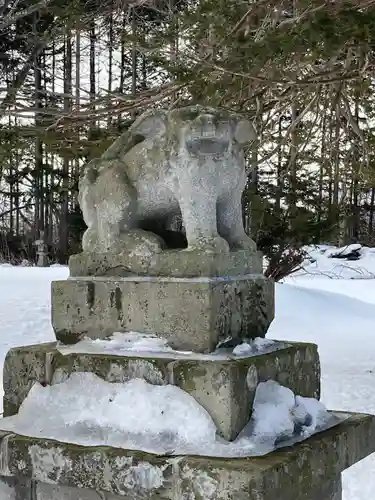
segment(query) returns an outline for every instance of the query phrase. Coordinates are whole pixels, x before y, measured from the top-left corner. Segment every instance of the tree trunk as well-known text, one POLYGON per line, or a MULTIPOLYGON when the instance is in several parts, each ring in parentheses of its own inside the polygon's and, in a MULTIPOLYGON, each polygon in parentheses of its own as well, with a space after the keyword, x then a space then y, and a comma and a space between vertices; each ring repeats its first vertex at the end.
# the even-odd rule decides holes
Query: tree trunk
MULTIPOLYGON (((35 186, 35 214, 34 237, 39 237, 40 231, 44 230, 44 192, 43 188, 44 184, 43 169, 43 145, 41 137, 40 111, 42 107, 42 83, 41 60, 41 54, 35 54, 34 61, 34 85, 35 127, 36 131, 35 140, 34 180, 35 186)), ((33 34, 36 40, 38 36, 38 15, 36 12, 33 17, 33 34)))
MULTIPOLYGON (((119 89, 120 93, 124 93, 125 71, 125 65, 126 61, 125 52, 126 49, 125 44, 125 40, 123 36, 121 38, 121 46, 120 50, 121 54, 120 59, 120 80, 119 89)), ((122 23, 122 33, 125 33, 127 16, 126 11, 123 12, 122 23)))
POLYGON ((297 105, 293 102, 291 109, 292 130, 291 134, 290 157, 289 155, 288 174, 289 179, 288 194, 288 205, 290 213, 292 220, 295 215, 296 211, 297 193, 297 166, 298 144, 298 125, 294 125, 298 117, 297 105))
MULTIPOLYGON (((47 244, 52 247, 54 244, 54 221, 53 217, 54 209, 54 201, 55 179, 55 175, 54 171, 55 165, 55 156, 52 152, 51 156, 51 167, 49 193, 49 204, 50 208, 48 216, 48 221, 47 244)), ((56 63, 56 46, 53 41, 52 48, 52 80, 51 84, 52 90, 52 95, 55 95, 56 63)))
POLYGON ((96 125, 96 118, 94 117, 95 111, 96 87, 96 74, 95 70, 96 66, 95 64, 96 42, 96 37, 95 22, 92 21, 90 31, 90 74, 89 78, 90 80, 90 101, 91 105, 90 107, 92 115, 90 122, 89 136, 89 140, 94 138, 95 131, 96 125))
MULTIPOLYGON (((81 63, 81 35, 79 27, 76 30, 76 42, 75 65, 75 103, 76 111, 78 112, 80 105, 80 95, 81 73, 80 69, 81 63)), ((78 155, 76 155, 74 169, 74 185, 77 187, 80 173, 80 165, 78 155)), ((74 200, 75 210, 79 209, 78 208, 78 204, 77 191, 73 194, 74 196, 74 200)), ((79 143, 80 140, 80 129, 78 127, 77 137, 79 143)))
MULTIPOLYGON (((108 86, 107 88, 109 99, 112 91, 113 71, 113 57, 114 41, 113 18, 113 9, 111 11, 110 17, 109 34, 109 44, 108 67, 108 86)), ((108 113, 107 124, 108 128, 111 128, 112 118, 111 113, 108 113)))
POLYGON ((284 185, 283 178, 283 169, 282 160, 283 162, 282 153, 282 124, 284 119, 284 115, 280 115, 278 122, 278 137, 277 160, 277 171, 275 201, 275 212, 279 217, 281 213, 281 201, 283 194, 284 185))
MULTIPOLYGON (((359 201, 360 191, 359 175, 360 171, 360 150, 359 139, 357 135, 355 135, 353 149, 353 170, 352 174, 353 178, 353 187, 352 210, 353 217, 352 230, 352 234, 353 240, 357 242, 360 236, 360 205, 359 201)), ((354 118, 355 118, 358 127, 359 129, 359 96, 357 96, 355 102, 354 118)))
POLYGON ((375 187, 372 187, 371 190, 370 211, 369 209, 369 224, 368 226, 369 238, 372 243, 372 241, 374 224, 374 220, 375 202, 375 187))
POLYGON ((330 119, 329 124, 329 142, 328 140, 329 148, 329 162, 327 166, 328 184, 328 217, 333 225, 333 204, 332 206, 333 200, 333 166, 335 150, 336 146, 335 147, 333 136, 334 138, 333 132, 334 126, 333 122, 334 110, 332 109, 329 116, 330 119))
MULTIPOLYGON (((335 138, 333 148, 334 148, 333 161, 333 178, 332 207, 332 223, 339 227, 340 217, 339 194, 340 168, 340 106, 338 101, 335 108, 335 111, 334 138, 335 138)), ((343 240, 341 235, 340 242, 344 241, 343 240)))
MULTIPOLYGON (((46 238, 49 232, 49 213, 52 208, 47 195, 48 191, 50 188, 50 170, 48 154, 45 151, 44 156, 45 160, 44 177, 44 191, 43 195, 44 207, 43 217, 44 223, 44 237, 46 238)), ((46 101, 47 99, 47 82, 48 78, 47 73, 47 64, 45 50, 42 55, 43 63, 43 91, 46 101)))
MULTIPOLYGON (((70 161, 65 153, 63 160, 62 183, 62 197, 60 221, 60 252, 59 259, 62 264, 67 262, 68 255, 69 237, 68 216, 69 218, 69 179, 70 161)), ((71 110, 72 82, 72 37, 70 28, 67 28, 65 37, 64 78, 64 112, 65 116, 68 115, 71 110)))
MULTIPOLYGON (((134 6, 132 12, 132 35, 133 39, 132 46, 132 76, 131 93, 133 98, 135 98, 137 89, 137 59, 138 61, 137 52, 137 46, 135 38, 136 37, 137 29, 136 12, 134 6)), ((132 114, 133 120, 136 116, 136 113, 133 112, 132 114)))
MULTIPOLYGON (((14 165, 13 164, 13 154, 9 159, 9 208, 10 212, 9 217, 9 230, 12 235, 14 231, 14 223, 13 225, 14 217, 14 173, 15 173, 13 169, 14 165)), ((12 127, 12 119, 10 115, 9 114, 8 120, 8 124, 10 131, 12 127)), ((16 168, 17 170, 17 166, 16 164, 16 168)))
POLYGON ((324 176, 326 172, 327 141, 326 135, 327 131, 327 115, 324 109, 323 111, 324 115, 323 114, 322 133, 322 140, 321 155, 319 171, 318 196, 318 208, 317 206, 318 214, 318 221, 321 221, 324 209, 323 204, 324 180, 324 176))
MULTIPOLYGON (((178 44, 179 38, 179 30, 178 19, 176 15, 176 10, 175 6, 176 4, 176 0, 169 0, 169 9, 170 21, 172 36, 172 40, 170 46, 170 59, 172 64, 176 62, 178 57, 179 43, 178 44)), ((171 99, 176 100, 177 96, 174 92, 171 99)))

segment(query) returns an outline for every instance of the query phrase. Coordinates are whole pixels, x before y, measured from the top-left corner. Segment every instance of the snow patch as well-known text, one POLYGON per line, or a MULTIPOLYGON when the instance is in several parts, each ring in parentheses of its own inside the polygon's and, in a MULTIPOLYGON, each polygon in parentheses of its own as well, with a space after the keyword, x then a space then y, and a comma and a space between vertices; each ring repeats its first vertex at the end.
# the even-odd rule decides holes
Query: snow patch
POLYGON ((232 359, 236 357, 245 357, 263 354, 287 347, 287 343, 268 339, 260 338, 251 339, 246 341, 232 349, 220 347, 210 354, 201 354, 188 351, 178 351, 171 348, 168 344, 166 340, 155 335, 130 331, 132 332, 116 332, 107 339, 96 339, 84 338, 77 343, 72 345, 66 345, 59 343, 56 347, 62 355, 77 354, 105 354, 121 356, 137 356, 157 358, 207 360, 225 360, 232 359))
POLYGON ((122 350, 127 352, 131 351, 140 352, 146 351, 147 352, 157 352, 172 351, 172 348, 168 344, 166 340, 155 335, 147 334, 132 331, 126 333, 116 332, 107 340, 98 339, 90 341, 92 339, 85 339, 81 341, 80 346, 84 346, 85 341, 88 346, 92 345, 104 351, 109 352, 113 350, 122 350))
POLYGON ((0 426, 5 430, 15 429, 18 434, 55 439, 85 445, 104 445, 132 449, 142 449, 157 453, 190 446, 201 447, 206 441, 215 442, 216 427, 208 413, 189 395, 177 387, 170 385, 152 385, 141 379, 134 379, 124 383, 107 383, 92 373, 78 372, 71 374, 66 381, 56 385, 43 387, 36 382, 21 406, 18 415, 0 420, 0 426))
POLYGON ((274 381, 268 381, 259 384, 254 400, 253 420, 250 424, 252 427, 252 433, 263 442, 269 441, 272 446, 279 441, 292 437, 296 432, 301 433, 306 437, 314 433, 317 427, 324 427, 328 422, 330 415, 319 401, 309 398, 297 396, 289 389, 280 385, 274 381))
MULTIPOLYGON (((176 386, 168 385, 153 385, 140 378, 121 383, 108 383, 92 373, 77 372, 71 374, 66 381, 56 385, 43 387, 38 383, 34 384, 17 415, 0 420, 1 430, 23 435, 55 440, 89 446, 109 446, 143 451, 156 454, 217 456, 228 457, 261 455, 272 451, 282 438, 300 439, 338 421, 320 403, 300 397, 296 399, 292 391, 272 381, 259 384, 256 391, 252 417, 237 441, 227 442, 217 436, 217 429, 210 415, 193 397, 176 386)), ((48 450, 37 447, 31 449, 33 466, 39 475, 44 474, 43 482, 57 480, 64 467, 70 466, 59 449, 48 450)), ((136 469, 130 467, 126 481, 148 484, 156 484, 158 473, 148 468, 136 469)))
POLYGON ((327 248, 324 254, 327 257, 332 257, 330 258, 339 257, 344 257, 356 252, 360 251, 362 249, 362 245, 360 244, 350 244, 345 246, 336 248, 334 247, 327 248))
POLYGON ((270 347, 274 347, 276 343, 274 340, 267 339, 263 338, 256 338, 247 342, 244 342, 236 346, 233 350, 233 354, 236 356, 249 356, 257 354, 262 354, 268 351, 270 347))
POLYGON ((307 437, 314 433, 315 430, 318 425, 324 425, 327 421, 328 417, 325 406, 320 402, 313 398, 305 398, 297 395, 295 399, 296 405, 292 410, 294 417, 295 423, 302 428, 301 429, 304 436, 307 437))
POLYGON ((375 249, 366 247, 359 244, 353 244, 342 247, 335 247, 323 245, 312 246, 308 246, 303 249, 307 256, 300 269, 282 281, 288 282, 291 278, 310 278, 319 279, 321 278, 353 280, 366 279, 375 279, 375 249))

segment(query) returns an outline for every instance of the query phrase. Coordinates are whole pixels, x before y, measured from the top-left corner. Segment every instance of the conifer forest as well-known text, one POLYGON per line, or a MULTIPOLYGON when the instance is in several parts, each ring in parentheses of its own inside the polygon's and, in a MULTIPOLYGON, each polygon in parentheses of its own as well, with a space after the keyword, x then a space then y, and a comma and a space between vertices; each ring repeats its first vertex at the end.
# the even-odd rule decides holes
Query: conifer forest
POLYGON ((356 242, 375 245, 375 0, 1 0, 0 10, 0 261, 18 262, 35 257, 35 241, 43 234, 51 259, 66 264, 69 254, 80 252, 80 240, 85 227, 77 200, 78 180, 85 163, 100 154, 144 111, 153 107, 173 108, 196 102, 229 109, 249 118, 255 125, 258 137, 247 148, 248 183, 243 198, 243 214, 246 228, 270 262, 268 274, 277 279, 294 266, 304 245, 324 242, 339 245, 356 242))

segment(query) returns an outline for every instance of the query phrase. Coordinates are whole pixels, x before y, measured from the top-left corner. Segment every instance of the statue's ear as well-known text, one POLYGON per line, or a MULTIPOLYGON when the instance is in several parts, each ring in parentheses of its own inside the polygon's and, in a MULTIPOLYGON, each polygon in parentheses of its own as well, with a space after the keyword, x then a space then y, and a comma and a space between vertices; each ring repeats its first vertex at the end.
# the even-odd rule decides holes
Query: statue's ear
POLYGON ((130 151, 135 146, 139 143, 144 141, 144 139, 151 138, 163 135, 166 131, 167 125, 167 112, 163 110, 151 110, 153 111, 146 112, 139 116, 128 129, 123 132, 111 146, 105 151, 101 157, 101 159, 106 161, 113 160, 119 157, 119 155, 124 155, 130 151))
POLYGON ((150 138, 162 135, 166 132, 167 126, 167 112, 164 110, 154 110, 150 112, 146 112, 137 118, 130 128, 130 132, 134 135, 138 135, 142 136, 146 138, 150 138))
POLYGON ((80 177, 80 181, 83 182, 85 181, 89 183, 89 184, 93 184, 96 180, 98 176, 98 160, 97 158, 93 158, 87 163, 81 171, 80 177))
POLYGON ((238 121, 235 127, 234 136, 235 140, 242 146, 243 146, 252 141, 256 138, 256 132, 254 127, 252 123, 248 120, 243 119, 238 121))

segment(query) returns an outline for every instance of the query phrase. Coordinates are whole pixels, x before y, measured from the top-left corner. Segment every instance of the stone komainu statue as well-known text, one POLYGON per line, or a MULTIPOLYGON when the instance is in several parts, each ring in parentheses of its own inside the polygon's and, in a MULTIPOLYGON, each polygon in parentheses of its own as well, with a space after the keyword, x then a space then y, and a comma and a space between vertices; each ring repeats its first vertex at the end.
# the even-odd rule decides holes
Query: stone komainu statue
POLYGON ((255 137, 255 132, 251 123, 227 112, 196 105, 169 111, 160 110, 143 113, 127 131, 118 138, 100 158, 90 161, 85 168, 79 184, 79 202, 88 228, 83 237, 83 250, 87 252, 116 253, 126 249, 138 252, 159 252, 166 246, 156 228, 166 227, 173 216, 181 215, 186 232, 187 250, 202 250, 216 252, 248 248, 254 250, 255 244, 245 233, 242 220, 241 197, 246 181, 243 146, 255 137))

